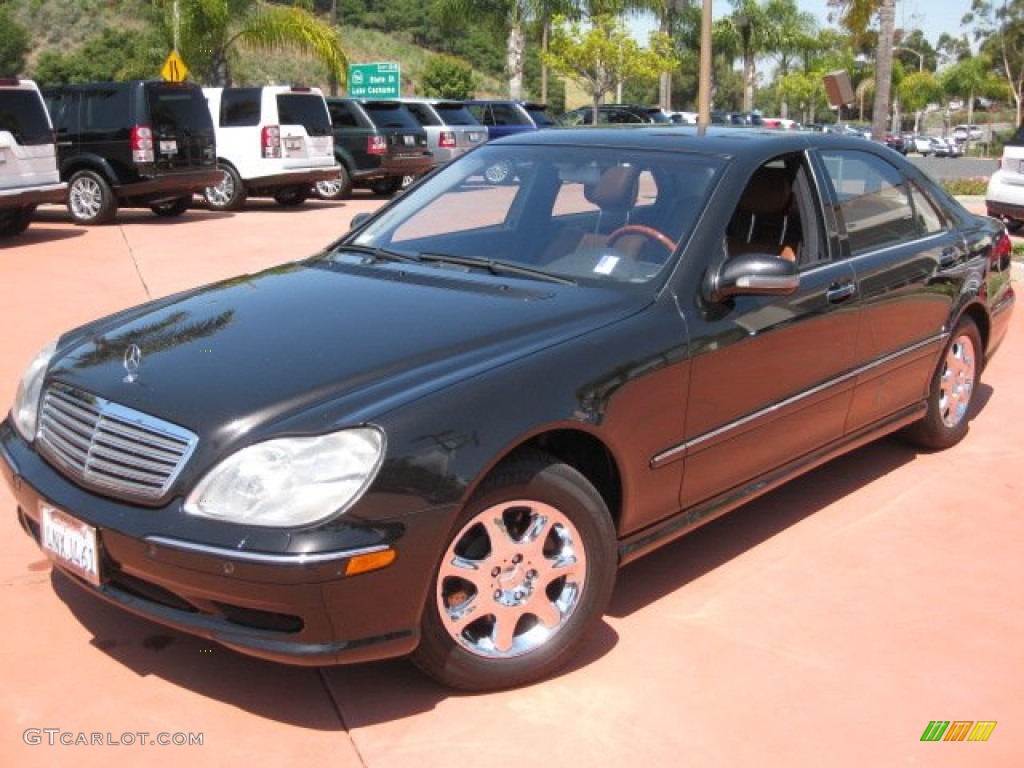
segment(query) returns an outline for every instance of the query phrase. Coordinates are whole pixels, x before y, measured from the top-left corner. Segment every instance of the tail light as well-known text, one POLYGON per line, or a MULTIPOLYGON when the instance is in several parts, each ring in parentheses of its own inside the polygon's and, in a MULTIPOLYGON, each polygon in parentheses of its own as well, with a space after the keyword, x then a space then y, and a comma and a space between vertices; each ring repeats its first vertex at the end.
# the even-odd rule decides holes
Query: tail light
POLYGON ((1002 271, 1009 269, 1012 256, 1012 245, 1010 237, 1004 229, 997 239, 992 251, 992 255, 990 261, 992 268, 998 271, 1002 271))
POLYGON ((367 144, 367 152, 372 155, 382 155, 387 153, 387 141, 385 136, 369 136, 367 144))
POLYGON ((261 133, 261 154, 263 158, 281 158, 282 156, 280 137, 280 130, 279 126, 273 125, 263 126, 261 133))
POLYGON ((442 148, 452 148, 456 147, 456 140, 455 133, 450 131, 441 131, 439 137, 439 146, 442 148))
POLYGON ((153 163, 155 158, 154 151, 153 133, 151 127, 144 125, 135 125, 131 128, 130 135, 130 142, 132 153, 132 158, 135 163, 153 163))

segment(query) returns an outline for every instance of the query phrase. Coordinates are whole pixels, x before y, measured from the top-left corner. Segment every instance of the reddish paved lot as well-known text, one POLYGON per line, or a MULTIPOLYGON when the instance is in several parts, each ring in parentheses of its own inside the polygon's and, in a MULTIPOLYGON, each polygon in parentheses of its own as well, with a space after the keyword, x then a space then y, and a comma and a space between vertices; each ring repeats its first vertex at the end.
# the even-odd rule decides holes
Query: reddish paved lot
MULTIPOLYGON (((1021 766, 1024 762, 1024 467, 1024 308, 1018 308, 1008 340, 983 378, 979 412, 964 443, 945 453, 919 454, 890 438, 846 456, 624 569, 608 615, 572 670, 525 690, 465 697, 437 687, 403 661, 325 669, 291 668, 248 658, 119 612, 51 573, 49 563, 16 524, 11 496, 0 487, 0 669, 0 766, 184 765, 431 766, 471 765, 924 766, 1021 766), (994 720, 999 723, 985 743, 920 742, 930 720, 994 720), (25 744, 25 729, 50 729, 125 742, 146 731, 145 744, 69 745, 25 744), (202 733, 203 746, 150 746, 160 733, 202 733)), ((312 202, 294 211, 256 200, 244 214, 226 215, 196 209, 177 222, 157 219, 146 211, 125 211, 116 226, 75 228, 59 208, 46 209, 27 235, 0 249, 0 408, 7 410, 21 369, 42 344, 73 324, 173 291, 312 253, 346 228, 352 215, 379 202, 365 197, 345 204, 312 202)))

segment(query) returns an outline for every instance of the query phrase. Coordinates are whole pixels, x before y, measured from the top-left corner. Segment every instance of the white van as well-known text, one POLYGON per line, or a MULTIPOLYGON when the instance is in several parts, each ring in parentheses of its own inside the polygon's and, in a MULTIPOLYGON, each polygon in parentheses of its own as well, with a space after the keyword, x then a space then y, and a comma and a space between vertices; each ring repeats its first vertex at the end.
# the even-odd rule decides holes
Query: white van
POLYGON ((57 166, 55 138, 51 122, 38 88, 33 81, 13 78, 0 78, 0 238, 21 234, 29 225, 37 205, 44 203, 63 203, 66 193, 66 184, 60 182, 57 166))
POLYGON ((205 198, 213 209, 236 210, 243 206, 247 196, 273 196, 281 205, 292 206, 299 205, 306 200, 314 183, 337 178, 339 170, 334 158, 332 125, 323 94, 316 88, 293 86, 264 86, 258 87, 203 88, 215 126, 218 161, 223 177, 220 183, 205 190, 205 198))

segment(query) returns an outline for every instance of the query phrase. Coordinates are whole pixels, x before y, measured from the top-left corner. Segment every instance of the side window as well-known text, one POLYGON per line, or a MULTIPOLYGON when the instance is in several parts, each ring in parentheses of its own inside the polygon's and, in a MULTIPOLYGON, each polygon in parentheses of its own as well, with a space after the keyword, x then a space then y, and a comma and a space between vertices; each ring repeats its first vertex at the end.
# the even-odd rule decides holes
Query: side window
POLYGON ((496 104, 491 106, 493 125, 514 125, 519 123, 513 109, 510 105, 502 104, 496 104))
POLYGON ((916 184, 910 183, 910 189, 915 215, 915 221, 919 234, 926 235, 944 231, 948 228, 948 222, 940 210, 924 192, 916 184))
POLYGON ((493 125, 494 123, 487 105, 481 105, 475 104, 473 105, 467 105, 470 111, 480 124, 485 125, 493 125))
POLYGON ((421 125, 430 125, 431 123, 429 115, 422 104, 414 103, 407 103, 406 105, 409 111, 421 125))
POLYGON ((854 255, 905 242, 920 235, 910 198, 908 182, 896 168, 875 155, 854 150, 821 152, 828 178, 839 204, 839 210, 848 235, 850 252, 854 255))
POLYGON ((229 127, 256 126, 260 124, 261 111, 261 90, 257 88, 245 88, 229 89, 225 88, 222 94, 220 114, 220 127, 229 127))
POLYGON ((130 92, 128 87, 93 88, 83 92, 81 118, 83 131, 95 131, 108 132, 126 128, 130 121, 130 92))
POLYGON ((328 103, 328 108, 332 124, 336 126, 357 127, 358 123, 347 104, 335 102, 328 103))

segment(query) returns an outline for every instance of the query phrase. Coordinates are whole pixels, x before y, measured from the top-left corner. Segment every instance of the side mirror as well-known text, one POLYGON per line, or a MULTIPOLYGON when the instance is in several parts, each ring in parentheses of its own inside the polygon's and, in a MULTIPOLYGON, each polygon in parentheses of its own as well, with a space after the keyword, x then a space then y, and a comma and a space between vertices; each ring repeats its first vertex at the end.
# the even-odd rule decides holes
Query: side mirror
POLYGON ((712 275, 709 281, 709 297, 711 301, 717 303, 733 296, 744 295, 772 295, 779 296, 792 294, 799 286, 799 275, 797 266, 794 262, 766 253, 752 253, 738 256, 724 262, 716 273, 712 275))
POLYGON ((350 223, 350 230, 354 230, 359 228, 371 218, 373 214, 365 211, 354 215, 350 223))

